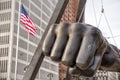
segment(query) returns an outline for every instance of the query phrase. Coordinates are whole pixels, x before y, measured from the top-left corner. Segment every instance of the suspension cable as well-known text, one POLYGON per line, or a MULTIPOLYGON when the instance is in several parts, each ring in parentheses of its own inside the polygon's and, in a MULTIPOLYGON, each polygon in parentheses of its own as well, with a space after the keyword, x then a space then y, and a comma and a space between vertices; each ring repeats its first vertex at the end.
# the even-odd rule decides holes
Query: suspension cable
POLYGON ((97 25, 98 29, 101 22, 103 13, 102 14, 101 12, 100 17, 97 25))
POLYGON ((100 16, 97 27, 99 27, 100 24, 102 19, 102 16, 104 12, 103 4, 103 0, 101 0, 101 12, 100 16))
POLYGON ((112 31, 110 27, 110 25, 107 18, 105 14, 105 12, 103 4, 103 0, 101 0, 101 13, 97 27, 99 27, 100 23, 101 23, 102 15, 104 16, 106 22, 109 29, 111 35, 116 46, 117 46, 117 44, 114 38, 112 31))
MULTIPOLYGON (((103 14, 108 27, 113 40, 116 46, 118 46, 113 35, 113 33, 108 20, 106 16, 103 4, 103 0, 101 0, 102 8, 101 13, 103 14)), ((120 58, 120 53, 117 53, 119 56, 120 58)))
POLYGON ((95 18, 96 23, 96 27, 98 23, 97 22, 96 12, 94 2, 94 0, 92 0, 93 9, 95 18))
POLYGON ((114 38, 113 33, 111 29, 110 25, 104 12, 104 16, 107 24, 112 37, 115 44, 117 47, 117 44, 114 38))
MULTIPOLYGON (((120 35, 117 35, 112 37, 116 38, 120 37, 120 35)), ((109 37, 105 37, 108 39, 113 38, 111 37, 107 36, 109 37)))

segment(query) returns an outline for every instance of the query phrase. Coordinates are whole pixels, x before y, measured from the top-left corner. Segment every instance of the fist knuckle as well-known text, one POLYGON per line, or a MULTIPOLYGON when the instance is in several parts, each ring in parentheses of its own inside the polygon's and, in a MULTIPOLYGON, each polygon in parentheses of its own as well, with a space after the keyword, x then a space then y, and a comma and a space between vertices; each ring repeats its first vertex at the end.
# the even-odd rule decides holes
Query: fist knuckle
POLYGON ((49 56, 49 48, 45 46, 44 47, 43 45, 42 50, 46 56, 49 56))
POLYGON ((69 23, 60 23, 56 29, 56 33, 59 34, 63 33, 67 33, 69 25, 69 23))
POLYGON ((56 28, 57 24, 54 24, 50 26, 48 33, 52 33, 50 32, 55 33, 56 28))
POLYGON ((86 28, 83 24, 79 23, 75 23, 70 25, 69 34, 83 34, 83 33, 86 29, 86 28))
POLYGON ((101 34, 101 32, 98 28, 94 27, 92 27, 91 32, 92 33, 94 34, 92 35, 97 35, 101 34))

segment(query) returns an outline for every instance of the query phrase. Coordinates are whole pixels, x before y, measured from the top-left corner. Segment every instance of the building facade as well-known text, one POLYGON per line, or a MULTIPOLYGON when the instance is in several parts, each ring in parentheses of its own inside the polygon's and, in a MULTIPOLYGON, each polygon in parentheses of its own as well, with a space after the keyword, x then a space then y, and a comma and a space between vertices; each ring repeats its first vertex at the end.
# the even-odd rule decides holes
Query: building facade
MULTIPOLYGON (((36 48, 47 25, 54 9, 57 2, 57 0, 0 0, 0 80, 22 80, 24 73, 25 70, 29 64, 34 54, 36 48), (29 15, 35 24, 37 28, 37 33, 34 37, 29 34, 22 23, 20 23, 20 4, 23 4, 29 15)), ((57 64, 53 62, 48 58, 46 57, 44 60, 36 78, 36 80, 49 80, 51 76, 52 80, 59 80, 59 73, 58 64, 57 64)))

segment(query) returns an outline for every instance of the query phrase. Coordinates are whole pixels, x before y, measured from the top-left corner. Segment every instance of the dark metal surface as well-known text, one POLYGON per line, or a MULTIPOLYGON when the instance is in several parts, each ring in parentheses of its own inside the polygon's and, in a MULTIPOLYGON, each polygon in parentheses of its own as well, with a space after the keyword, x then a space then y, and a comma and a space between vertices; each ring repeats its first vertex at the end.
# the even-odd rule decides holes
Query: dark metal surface
POLYGON ((84 14, 85 6, 87 0, 79 0, 78 9, 77 11, 76 22, 82 22, 84 17, 83 18, 84 14))
POLYGON ((45 31, 45 33, 44 33, 42 38, 38 46, 32 59, 30 64, 27 69, 27 70, 24 75, 23 80, 34 80, 38 72, 42 62, 45 56, 44 55, 41 48, 46 35, 48 31, 50 26, 55 23, 59 23, 63 14, 67 4, 69 0, 59 0, 58 4, 57 4, 52 16, 45 31))
POLYGON ((91 77, 95 74, 98 69, 101 69, 107 71, 111 71, 120 72, 120 59, 118 54, 116 53, 119 53, 119 49, 116 47, 108 43, 107 41, 102 34, 102 32, 97 28, 91 25, 79 23, 62 23, 58 24, 54 24, 52 27, 51 26, 48 33, 43 43, 43 44, 42 48, 45 55, 49 52, 49 56, 53 61, 61 63, 69 67, 70 68, 69 70, 71 74, 80 76, 91 77), (49 42, 50 40, 51 42, 51 43, 49 42), (57 37, 54 37, 55 36, 57 37), (71 69, 72 68, 74 69, 71 69))
MULTIPOLYGON (((79 0, 78 8, 77 11, 76 22, 83 22, 84 18, 84 14, 85 6, 87 0, 79 0)), ((66 80, 70 80, 71 75, 69 73, 69 69, 71 68, 67 67, 66 78, 66 80)))

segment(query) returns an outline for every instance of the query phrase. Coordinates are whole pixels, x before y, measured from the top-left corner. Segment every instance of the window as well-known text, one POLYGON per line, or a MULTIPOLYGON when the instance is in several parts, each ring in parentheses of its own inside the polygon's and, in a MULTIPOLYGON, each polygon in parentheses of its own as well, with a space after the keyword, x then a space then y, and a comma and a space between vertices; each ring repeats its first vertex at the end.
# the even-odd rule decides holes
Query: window
POLYGON ((42 31, 40 31, 40 32, 41 38, 44 32, 42 31))
POLYGON ((30 12, 30 17, 34 23, 35 24, 40 25, 40 20, 31 13, 30 12))
POLYGON ((7 72, 7 65, 8 61, 6 60, 1 60, 0 63, 0 72, 2 73, 7 72))
POLYGON ((28 55, 28 61, 30 62, 32 60, 32 56, 30 55, 28 55))
POLYGON ((29 0, 21 0, 21 4, 22 2, 25 6, 29 6, 29 0))
POLYGON ((25 40, 19 39, 19 47, 24 48, 22 49, 27 49, 27 42, 23 41, 25 40))
POLYGON ((44 4, 46 4, 46 7, 47 5, 50 9, 51 5, 52 4, 48 1, 50 0, 43 0, 44 4))
MULTIPOLYGON (((19 4, 16 0, 15 5, 15 10, 19 11, 19 4)), ((21 0, 23 1, 25 0, 21 0)))
POLYGON ((56 5, 58 0, 51 0, 54 5, 56 5))
POLYGON ((50 66, 48 62, 44 61, 44 63, 43 61, 41 66, 45 68, 49 69, 50 66))
POLYGON ((10 24, 1 24, 0 27, 0 33, 9 32, 10 32, 10 24))
POLYGON ((0 16, 0 21, 7 21, 11 19, 11 12, 6 12, 8 13, 1 13, 0 16))
POLYGON ((44 14, 42 12, 42 19, 46 22, 48 23, 50 18, 49 18, 44 14))
POLYGON ((20 30, 19 34, 21 34, 19 35, 27 39, 28 38, 28 34, 27 30, 25 30, 20 27, 19 31, 20 30))
POLYGON ((14 47, 12 51, 12 56, 15 57, 16 57, 16 49, 14 47))
POLYGON ((4 1, 6 2, 1 2, 0 5, 0 10, 10 9, 11 7, 11 1, 4 1))
POLYGON ((12 61, 11 70, 12 73, 15 73, 15 61, 12 61))
POLYGON ((40 79, 44 80, 48 80, 48 77, 47 76, 49 73, 43 70, 40 70, 40 79))
POLYGON ((40 9, 41 7, 41 2, 37 0, 32 0, 34 4, 35 3, 40 9))
POLYGON ((38 45, 38 44, 40 41, 40 39, 36 37, 34 37, 31 35, 30 34, 29 39, 30 41, 38 45))
POLYGON ((30 44, 29 45, 29 51, 33 53, 35 52, 36 47, 30 44))
POLYGON ((9 36, 8 35, 6 36, 0 36, 0 45, 7 44, 9 44, 9 36))
MULTIPOLYGON (((40 17, 41 13, 39 9, 37 8, 31 3, 31 9, 29 9, 33 11, 31 12, 33 12, 38 16, 40 17)), ((38 0, 37 2, 39 2, 38 0)))
POLYGON ((41 28, 45 29, 47 25, 43 22, 42 21, 42 25, 41 28))
POLYGON ((18 21, 18 13, 15 13, 15 18, 14 18, 17 23, 18 21))
POLYGON ((26 66, 26 65, 18 62, 17 65, 17 74, 23 75, 24 73, 24 69, 26 66))
POLYGON ((43 4, 42 10, 49 16, 51 16, 51 13, 49 9, 44 5, 43 4))
POLYGON ((10 49, 6 48, 0 48, 0 57, 4 57, 8 56, 8 50, 10 49))
MULTIPOLYGON (((37 28, 37 31, 36 31, 37 35, 39 35, 40 36, 40 29, 39 28, 37 28)), ((37 26, 36 26, 37 27, 37 26)), ((39 26, 38 27, 39 27, 39 26)))
POLYGON ((0 80, 7 80, 7 78, 0 78, 0 80))
POLYGON ((15 24, 14 25, 14 32, 17 33, 18 26, 15 24))
POLYGON ((55 74, 53 74, 53 80, 55 80, 59 79, 59 76, 55 74))
MULTIPOLYGON (((55 8, 54 6, 51 6, 52 11, 54 11, 55 8)), ((52 13, 54 13, 52 12, 52 13)))
POLYGON ((13 44, 16 45, 17 45, 17 37, 15 35, 13 38, 13 44))
POLYGON ((26 61, 27 59, 27 54, 19 50, 18 53, 18 59, 26 61))
POLYGON ((56 72, 58 71, 58 67, 52 64, 50 65, 51 67, 49 68, 53 71, 57 71, 56 72))

